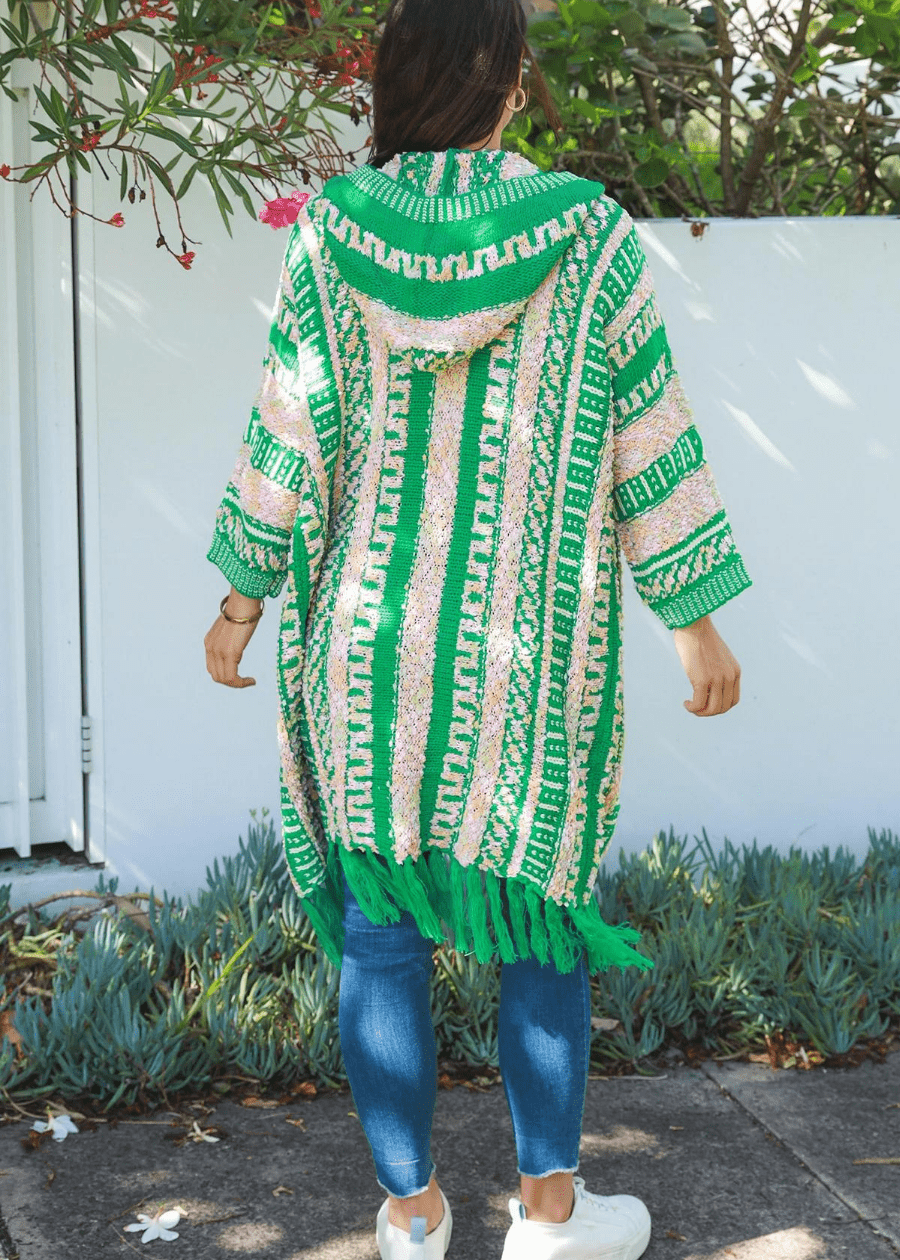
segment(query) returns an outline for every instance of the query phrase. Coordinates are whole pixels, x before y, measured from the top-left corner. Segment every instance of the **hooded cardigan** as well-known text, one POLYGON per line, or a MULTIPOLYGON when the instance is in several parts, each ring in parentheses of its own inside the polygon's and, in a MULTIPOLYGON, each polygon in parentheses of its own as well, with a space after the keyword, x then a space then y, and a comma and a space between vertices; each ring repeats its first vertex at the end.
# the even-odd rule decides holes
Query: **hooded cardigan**
POLYGON ((368 919, 383 925, 409 910, 423 935, 484 961, 533 957, 569 972, 585 951, 590 972, 652 962, 636 950, 637 929, 603 922, 593 887, 617 820, 623 737, 621 549, 641 599, 671 629, 710 613, 750 585, 675 367, 634 220, 593 181, 541 169, 516 153, 450 149, 399 154, 380 169, 367 165, 328 180, 301 210, 288 240, 260 388, 217 517, 208 559, 246 596, 282 598, 277 661, 283 843, 290 878, 327 956, 340 967, 343 951, 343 873, 368 919))

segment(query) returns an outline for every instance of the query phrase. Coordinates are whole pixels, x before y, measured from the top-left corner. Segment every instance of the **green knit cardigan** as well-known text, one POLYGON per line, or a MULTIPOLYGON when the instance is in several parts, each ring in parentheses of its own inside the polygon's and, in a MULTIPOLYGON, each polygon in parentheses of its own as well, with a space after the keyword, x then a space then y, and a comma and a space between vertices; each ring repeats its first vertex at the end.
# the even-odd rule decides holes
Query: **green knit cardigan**
POLYGON ((368 165, 329 180, 301 211, 288 240, 260 389, 217 517, 209 557, 241 594, 267 598, 283 590, 277 663, 283 840, 290 877, 326 954, 339 967, 343 952, 343 874, 369 920, 384 925, 409 910, 423 935, 484 961, 533 957, 569 972, 585 950, 590 971, 650 964, 631 925, 604 923, 593 888, 617 819, 623 736, 621 550, 643 601, 671 629, 706 615, 750 585, 673 361, 649 271, 632 218, 594 182, 540 169, 515 153, 452 150, 399 154, 380 170, 368 165))

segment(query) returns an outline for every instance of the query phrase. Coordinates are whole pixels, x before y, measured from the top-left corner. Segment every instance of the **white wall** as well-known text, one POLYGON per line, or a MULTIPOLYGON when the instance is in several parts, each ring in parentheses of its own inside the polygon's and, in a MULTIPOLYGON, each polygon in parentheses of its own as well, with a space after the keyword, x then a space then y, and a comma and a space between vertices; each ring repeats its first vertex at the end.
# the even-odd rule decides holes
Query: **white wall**
MULTIPOLYGON (((893 359, 899 340, 900 237, 895 220, 863 218, 713 221, 699 239, 679 220, 639 224, 675 356, 754 586, 713 616, 743 670, 741 703, 724 717, 696 718, 681 707, 691 693, 668 631, 642 606, 626 576, 626 749, 621 812, 612 850, 642 848, 659 828, 748 842, 866 847, 866 826, 899 828, 896 495, 898 441, 893 359)), ((212 683, 205 670, 203 641, 227 584, 206 558, 216 508, 235 458, 258 379, 286 234, 240 217, 230 241, 209 197, 196 185, 184 208, 202 243, 190 273, 154 249, 149 203, 125 209, 125 230, 82 223, 89 637, 88 685, 95 725, 96 768, 91 780, 93 857, 105 856, 121 887, 190 892, 217 854, 235 851, 251 807, 267 804, 278 820, 275 659, 278 608, 271 602, 244 659, 258 686, 236 691, 212 683)), ((96 213, 113 214, 116 193, 98 188, 96 213)))
POLYGON ((251 807, 278 805, 275 663, 278 608, 271 600, 244 659, 258 686, 237 691, 213 683, 206 671, 203 641, 229 584, 205 558, 212 536, 215 511, 232 469, 259 379, 287 234, 236 214, 230 241, 211 197, 198 187, 185 201, 185 224, 200 244, 191 272, 156 250, 147 212, 150 203, 125 209, 125 229, 88 226, 82 256, 85 374, 88 441, 95 445, 99 496, 87 578, 89 608, 94 613, 88 669, 89 700, 101 742, 91 782, 92 857, 105 856, 122 889, 151 884, 177 893, 198 885, 216 854, 234 851, 251 807))
POLYGON ((713 621, 742 665, 741 703, 718 718, 696 718, 680 706, 691 693, 670 637, 631 591, 626 610, 626 752, 618 842, 633 850, 660 826, 694 834, 704 825, 712 838, 788 846, 866 848, 868 827, 900 829, 900 731, 896 623, 900 608, 896 498, 899 411, 891 364, 900 340, 900 236, 894 219, 855 217, 714 221, 699 239, 680 221, 648 221, 639 226, 677 362, 754 586, 714 614, 713 621))

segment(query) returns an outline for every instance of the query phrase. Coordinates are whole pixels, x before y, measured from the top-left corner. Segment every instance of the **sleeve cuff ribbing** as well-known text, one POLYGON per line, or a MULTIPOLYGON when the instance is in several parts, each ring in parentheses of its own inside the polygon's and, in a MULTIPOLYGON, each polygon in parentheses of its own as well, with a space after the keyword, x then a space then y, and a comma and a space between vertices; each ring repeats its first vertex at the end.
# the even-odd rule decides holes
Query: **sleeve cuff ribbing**
POLYGON ((287 570, 261 572, 248 566, 237 556, 228 541, 218 532, 214 537, 206 558, 217 566, 232 586, 241 594, 251 598, 263 598, 276 596, 280 593, 287 576, 287 570))
POLYGON ((702 617, 711 613, 753 584, 746 571, 742 558, 738 554, 732 562, 708 575, 674 597, 655 605, 652 609, 669 629, 683 627, 702 617))

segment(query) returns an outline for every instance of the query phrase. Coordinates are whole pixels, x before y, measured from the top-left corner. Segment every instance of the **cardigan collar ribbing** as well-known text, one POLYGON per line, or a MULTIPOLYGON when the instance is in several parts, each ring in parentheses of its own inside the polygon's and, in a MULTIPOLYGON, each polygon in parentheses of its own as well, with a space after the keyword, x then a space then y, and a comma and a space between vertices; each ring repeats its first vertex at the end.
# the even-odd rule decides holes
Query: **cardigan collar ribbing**
POLYGON ((380 168, 384 174, 396 180, 398 184, 427 196, 463 195, 476 192, 502 180, 539 174, 539 168, 520 154, 497 149, 470 150, 462 149, 449 149, 441 151, 407 151, 397 155, 380 168))

